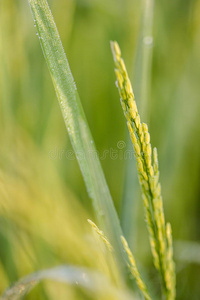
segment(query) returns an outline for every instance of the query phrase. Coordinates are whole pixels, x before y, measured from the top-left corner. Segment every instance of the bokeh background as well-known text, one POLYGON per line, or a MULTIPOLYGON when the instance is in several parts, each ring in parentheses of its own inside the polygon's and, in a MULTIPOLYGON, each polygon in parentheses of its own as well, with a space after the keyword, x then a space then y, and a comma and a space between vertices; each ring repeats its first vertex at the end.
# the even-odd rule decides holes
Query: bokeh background
MULTIPOLYGON (((136 93, 138 105, 141 109, 141 118, 149 124, 152 146, 158 147, 162 188, 166 219, 172 223, 177 276, 177 299, 200 299, 200 150, 200 83, 200 1, 196 0, 185 1, 181 0, 155 1, 153 14, 153 41, 151 35, 151 27, 144 30, 144 0, 50 0, 50 4, 69 62, 108 183, 124 232, 141 267, 157 286, 158 281, 153 269, 147 233, 143 217, 143 211, 140 191, 135 171, 130 171, 130 165, 135 169, 135 164, 124 155, 129 146, 126 124, 120 105, 119 98, 115 83, 114 67, 109 41, 118 40, 136 93), (132 180, 130 172, 133 176, 133 184, 129 185, 128 198, 126 192, 127 182, 132 180), (143 52, 145 42, 147 54, 143 52)), ((91 230, 87 222, 88 217, 95 220, 91 202, 89 198, 67 134, 47 67, 38 41, 27 0, 0 0, 0 7, 0 258, 0 293, 13 282, 33 271, 65 263, 91 267, 105 271, 104 259, 96 260, 98 250, 92 240, 91 230)), ((68 290, 53 283, 47 283, 35 289, 27 298, 32 299, 59 299, 72 299, 76 297, 81 300, 90 297, 82 292, 74 289, 68 290)))

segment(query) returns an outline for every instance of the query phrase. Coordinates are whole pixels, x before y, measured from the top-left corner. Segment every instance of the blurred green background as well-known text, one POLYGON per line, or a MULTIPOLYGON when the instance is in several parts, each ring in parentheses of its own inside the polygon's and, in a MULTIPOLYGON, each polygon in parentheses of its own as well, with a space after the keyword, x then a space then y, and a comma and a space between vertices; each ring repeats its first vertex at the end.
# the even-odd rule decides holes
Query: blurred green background
MULTIPOLYGON (((0 0, 0 186, 0 293, 10 284, 32 271, 64 263, 104 268, 95 258, 96 250, 88 241, 90 237, 90 229, 86 221, 88 217, 94 219, 91 201, 88 197, 81 174, 70 144, 47 67, 38 41, 27 0, 0 0)), ((185 1, 181 0, 156 1, 154 6, 153 45, 150 45, 152 53, 152 66, 147 77, 148 92, 145 113, 141 113, 141 118, 149 124, 152 146, 158 147, 162 189, 166 218, 172 225, 177 267, 177 299, 200 299, 200 254, 198 241, 200 241, 200 100, 200 17, 200 1, 196 0, 185 1)), ((134 183, 133 207, 125 218, 123 198, 126 175, 127 159, 122 155, 128 147, 126 125, 115 84, 115 76, 109 41, 114 39, 119 42, 129 73, 133 79, 133 87, 138 90, 137 83, 142 81, 139 59, 141 55, 139 44, 143 42, 142 27, 144 11, 143 1, 135 0, 51 0, 50 4, 95 142, 112 196, 126 235, 138 260, 157 285, 157 278, 154 274, 146 230, 143 218, 143 211, 139 185, 134 183), (116 158, 110 155, 111 151, 116 151, 116 158)), ((53 299, 57 295, 51 285, 46 285, 37 289, 27 297, 34 299, 53 299)), ((138 105, 142 107, 142 92, 138 93, 138 105)), ((59 299, 65 299, 66 294, 60 294, 59 299)))

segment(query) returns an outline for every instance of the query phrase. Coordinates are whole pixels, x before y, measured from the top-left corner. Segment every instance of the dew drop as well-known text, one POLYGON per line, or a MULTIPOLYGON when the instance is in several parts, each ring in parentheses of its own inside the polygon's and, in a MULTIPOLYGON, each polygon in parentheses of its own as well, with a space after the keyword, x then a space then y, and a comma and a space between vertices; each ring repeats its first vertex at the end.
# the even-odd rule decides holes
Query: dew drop
POLYGON ((145 36, 143 39, 144 44, 149 46, 153 45, 153 37, 151 36, 145 36))
POLYGON ((99 212, 99 213, 101 217, 104 217, 105 215, 106 214, 102 211, 99 212))

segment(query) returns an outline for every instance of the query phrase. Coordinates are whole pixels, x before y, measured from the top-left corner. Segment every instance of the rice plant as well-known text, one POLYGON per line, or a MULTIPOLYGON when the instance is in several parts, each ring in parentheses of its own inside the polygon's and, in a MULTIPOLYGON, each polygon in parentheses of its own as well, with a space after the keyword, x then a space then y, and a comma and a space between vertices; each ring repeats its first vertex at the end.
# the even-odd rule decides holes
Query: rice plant
POLYGON ((161 192, 161 187, 159 181, 159 176, 157 150, 155 147, 153 151, 153 164, 152 161, 152 150, 150 142, 150 136, 147 124, 141 122, 134 96, 132 88, 123 59, 121 57, 121 52, 118 43, 114 42, 111 44, 116 68, 115 72, 117 77, 117 83, 121 100, 122 107, 127 120, 127 124, 132 142, 134 147, 140 183, 142 188, 145 213, 145 218, 147 221, 147 226, 149 233, 152 254, 154 259, 154 264, 156 268, 160 273, 163 286, 163 291, 166 295, 166 299, 175 299, 175 271, 173 259, 172 237, 170 224, 165 225, 165 222, 161 192))
MULTIPOLYGON (((141 121, 145 104, 148 99, 147 88, 142 85, 142 96, 145 101, 140 114, 131 83, 119 46, 117 42, 110 42, 115 65, 116 83, 119 92, 122 109, 125 117, 137 165, 137 175, 140 184, 144 210, 144 216, 148 233, 155 277, 152 279, 148 267, 143 267, 140 259, 129 241, 130 236, 134 234, 133 227, 129 228, 130 235, 126 236, 121 227, 121 220, 118 215, 105 178, 93 139, 82 106, 63 46, 50 9, 47 0, 28 0, 42 50, 52 79, 66 128, 86 186, 89 197, 92 203, 95 216, 91 217, 86 208, 78 202, 75 196, 66 191, 70 198, 65 201, 65 195, 62 191, 62 182, 56 176, 56 170, 46 167, 47 162, 44 155, 39 154, 26 135, 20 134, 15 136, 17 148, 23 155, 27 152, 20 143, 24 139, 29 154, 24 158, 16 159, 15 171, 13 167, 13 156, 8 154, 5 161, 10 163, 12 172, 2 171, 0 175, 1 180, 0 193, 7 202, 0 206, 3 217, 0 221, 1 227, 7 230, 0 230, 0 241, 6 244, 6 237, 11 237, 12 244, 4 248, 11 252, 5 262, 0 260, 0 274, 3 286, 9 286, 13 276, 20 279, 4 291, 1 300, 14 300, 21 299, 26 296, 34 299, 36 289, 36 299, 91 299, 140 299, 153 300, 159 299, 174 300, 176 296, 176 279, 171 225, 165 219, 161 189, 157 149, 151 147, 149 130, 147 124, 141 121), (12 274, 5 273, 6 265, 13 263, 13 255, 17 262, 12 274), (21 263, 25 265, 26 272, 31 274, 24 277, 24 273, 19 271, 21 263), (29 169, 34 171, 27 174, 22 165, 27 165, 29 169), (12 175, 20 170, 17 179, 12 175), (43 253, 37 262, 37 256, 39 252, 43 253), (37 290, 38 283, 42 283, 42 288, 37 290), (50 184, 54 183, 58 187, 54 189, 50 184), (51 268, 46 267, 49 258, 51 268), (51 179, 46 183, 46 175, 51 179), (45 261, 44 265, 40 266, 40 261, 45 261), (55 281, 59 288, 54 288, 55 281), (39 183, 41 175, 43 184, 39 183), (14 225, 5 226, 7 222, 14 225), (48 189, 48 195, 44 192, 48 189), (33 236, 32 240, 28 236, 33 236), (26 249, 23 253, 22 248, 26 249)), ((190 249, 191 244, 176 243, 179 254, 183 248, 190 249)), ((54 127, 51 117, 49 121, 50 133, 54 127)), ((154 1, 145 1, 151 8, 151 13, 154 1)), ((150 26, 149 30, 152 31, 152 13, 149 18, 150 26)), ((182 260, 187 261, 188 255, 182 255, 182 260)), ((12 115, 9 111, 9 105, 6 104, 6 112, 12 115)), ((6 257, 4 253, 0 251, 1 256, 6 257)), ((190 261, 197 261, 190 256, 190 261)), ((194 256, 197 257, 198 246, 194 256)), ((129 202, 128 208, 132 207, 129 202)))

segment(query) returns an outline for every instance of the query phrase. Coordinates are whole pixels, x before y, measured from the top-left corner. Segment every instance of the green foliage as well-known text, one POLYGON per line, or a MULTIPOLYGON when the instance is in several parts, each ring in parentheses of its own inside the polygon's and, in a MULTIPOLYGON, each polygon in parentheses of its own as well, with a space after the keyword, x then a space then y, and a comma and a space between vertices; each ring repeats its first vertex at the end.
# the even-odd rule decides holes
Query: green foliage
MULTIPOLYGON (((151 45, 145 42, 141 23, 149 25, 146 35, 152 35, 152 23, 147 21, 148 14, 143 14, 146 1, 79 0, 75 1, 51 0, 49 2, 75 79, 106 177, 118 214, 123 216, 123 227, 129 246, 137 259, 137 265, 153 299, 159 299, 160 291, 160 284, 151 261, 150 250, 144 224, 139 190, 136 177, 134 184, 129 180, 128 189, 134 191, 125 206, 121 196, 124 188, 124 176, 125 164, 131 167, 133 158, 126 157, 127 148, 118 148, 118 142, 125 140, 125 125, 114 85, 113 67, 108 41, 114 39, 120 42, 130 75, 134 55, 138 64, 134 64, 133 86, 142 120, 149 124, 152 144, 158 146, 162 188, 166 218, 172 224, 177 275, 177 299, 199 299, 200 292, 198 279, 200 275, 198 251, 200 237, 199 226, 199 177, 200 161, 198 136, 200 131, 199 120, 199 72, 200 68, 199 39, 200 25, 198 17, 200 10, 198 1, 154 3, 154 18, 153 39, 151 45), (142 60, 144 44, 147 51, 148 61, 153 51, 152 72, 148 71, 146 59, 142 60)), ((133 292, 127 295, 127 286, 113 257, 101 240, 93 237, 87 218, 94 219, 90 200, 87 194, 75 157, 75 152, 71 147, 55 96, 49 74, 38 43, 26 1, 14 0, 0 1, 0 146, 0 293, 20 278, 37 270, 45 269, 62 264, 79 265, 102 274, 107 282, 111 281, 111 289, 107 297, 104 293, 99 299, 127 299, 141 299, 136 287, 128 285, 133 292)), ((25 298, 30 299, 98 299, 98 294, 87 292, 77 286, 71 286, 44 280, 25 298)), ((92 181, 100 173, 93 171, 92 181)), ((89 168, 94 170, 89 157, 89 168)), ((85 136, 85 131, 81 128, 81 135, 85 136)), ((170 227, 166 232, 170 238, 170 227)), ((152 10, 148 10, 150 19, 152 10)), ((91 147, 86 143, 85 148, 91 147)))
POLYGON ((39 283, 44 280, 52 280, 68 284, 69 285, 74 285, 89 291, 96 299, 100 299, 104 298, 111 299, 127 299, 127 300, 131 299, 127 293, 123 293, 115 288, 109 281, 100 274, 96 272, 85 269, 72 266, 63 266, 45 270, 39 271, 28 276, 22 279, 10 288, 2 295, 1 300, 16 300, 21 299, 25 296, 39 283), (102 290, 102 284, 105 287, 102 290))
POLYGON ((112 241, 119 256, 119 265, 121 261, 120 258, 124 256, 120 241, 121 230, 119 222, 104 176, 98 157, 97 157, 93 139, 89 130, 80 101, 75 82, 71 73, 67 59, 52 15, 46 0, 30 0, 29 2, 38 34, 45 58, 47 62, 57 95, 67 130, 80 167, 84 178, 88 193, 93 202, 94 208, 98 219, 101 225, 112 241))

